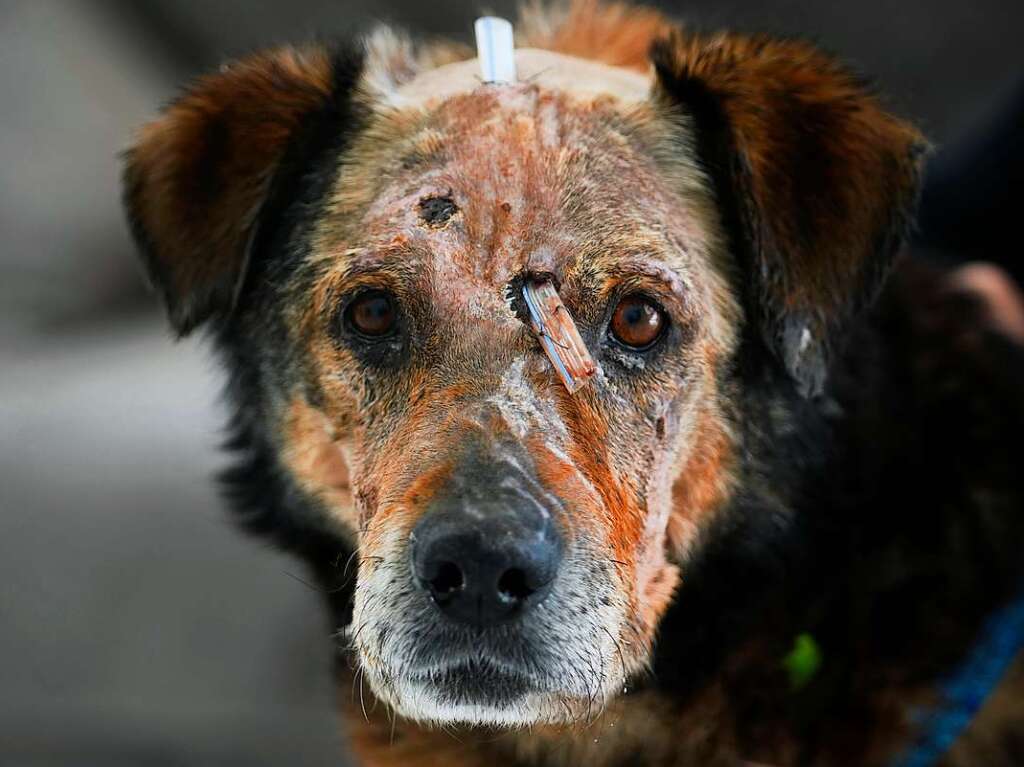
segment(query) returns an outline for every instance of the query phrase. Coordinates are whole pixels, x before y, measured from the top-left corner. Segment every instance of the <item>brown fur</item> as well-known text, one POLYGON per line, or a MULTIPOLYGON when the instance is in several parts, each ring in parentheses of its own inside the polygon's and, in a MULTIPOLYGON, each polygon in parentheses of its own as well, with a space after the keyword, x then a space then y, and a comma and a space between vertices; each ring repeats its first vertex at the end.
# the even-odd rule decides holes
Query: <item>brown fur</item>
POLYGON ((287 424, 282 431, 283 443, 282 458, 298 481, 303 490, 319 500, 325 507, 338 511, 345 511, 352 508, 350 473, 341 448, 336 439, 336 431, 324 414, 311 406, 304 399, 296 399, 291 405, 287 424))
POLYGON ((125 193, 153 280, 164 293, 173 324, 182 334, 211 314, 231 306, 244 270, 247 243, 276 168, 291 140, 309 114, 322 106, 332 87, 330 60, 325 50, 319 48, 299 49, 288 47, 227 64, 220 73, 200 79, 189 92, 169 107, 161 118, 143 127, 126 158, 125 193))
MULTIPOLYGON (((767 320, 765 334, 770 343, 788 346, 779 354, 799 379, 816 375, 805 369, 826 353, 836 327, 876 292, 915 203, 923 139, 913 127, 889 114, 856 77, 831 58, 804 42, 734 35, 698 36, 676 29, 668 39, 659 43, 654 55, 663 87, 684 97, 684 110, 706 101, 714 102, 690 113, 703 129, 718 146, 705 147, 723 180, 718 187, 720 203, 727 205, 723 184, 740 200, 735 224, 745 232, 752 262, 747 268, 760 277, 753 293, 767 320)), ((821 381, 807 381, 808 389, 818 388, 821 381)))
POLYGON ((696 431, 692 456, 673 484, 673 513, 669 521, 667 535, 669 548, 681 559, 685 559, 688 551, 705 519, 724 503, 730 492, 731 474, 729 470, 734 446, 722 423, 719 414, 705 416, 696 431))
POLYGON ((651 68, 649 53, 652 44, 669 33, 673 26, 664 15, 653 9, 597 0, 574 0, 547 8, 536 2, 525 7, 516 31, 520 46, 541 48, 611 65, 646 72, 651 68))

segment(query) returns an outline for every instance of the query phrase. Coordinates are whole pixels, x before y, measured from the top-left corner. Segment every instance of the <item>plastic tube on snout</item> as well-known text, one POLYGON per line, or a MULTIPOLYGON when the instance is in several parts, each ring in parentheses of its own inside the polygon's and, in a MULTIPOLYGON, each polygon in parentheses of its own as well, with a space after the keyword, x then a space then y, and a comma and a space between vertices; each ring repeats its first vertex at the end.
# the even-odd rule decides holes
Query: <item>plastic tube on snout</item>
POLYGON ((528 280, 523 287, 523 294, 529 314, 531 328, 540 341, 545 352, 569 393, 574 394, 589 382, 597 370, 596 364, 583 341, 569 312, 563 303, 553 283, 548 280, 528 280))

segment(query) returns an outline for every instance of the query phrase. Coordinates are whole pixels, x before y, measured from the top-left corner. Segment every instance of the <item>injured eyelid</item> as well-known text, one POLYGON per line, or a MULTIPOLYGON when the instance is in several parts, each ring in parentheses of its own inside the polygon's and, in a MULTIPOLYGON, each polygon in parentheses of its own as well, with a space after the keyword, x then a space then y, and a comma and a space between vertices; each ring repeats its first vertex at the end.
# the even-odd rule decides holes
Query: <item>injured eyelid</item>
POLYGON ((529 315, 530 325, 540 342, 552 365, 570 394, 574 394, 589 382, 596 372, 597 366, 582 339, 571 315, 563 303, 553 283, 549 280, 527 280, 522 287, 523 295, 529 315))

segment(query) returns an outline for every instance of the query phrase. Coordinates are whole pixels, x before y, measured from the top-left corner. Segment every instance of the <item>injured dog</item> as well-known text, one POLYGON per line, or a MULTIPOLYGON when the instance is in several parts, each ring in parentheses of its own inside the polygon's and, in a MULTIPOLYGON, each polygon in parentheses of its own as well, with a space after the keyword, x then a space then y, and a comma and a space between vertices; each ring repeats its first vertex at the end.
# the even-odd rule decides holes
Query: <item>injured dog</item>
MULTIPOLYGON (((689 33, 650 10, 582 1, 547 12, 529 10, 516 25, 515 82, 483 82, 473 52, 456 44, 416 44, 386 29, 353 44, 278 49, 237 61, 198 81, 140 133, 126 156, 125 200, 141 253, 179 335, 207 327, 228 370, 234 466, 224 479, 241 523, 302 557, 323 587, 339 634, 338 675, 354 750, 370 765, 549 765, 885 764, 929 745, 928 714, 954 705, 944 685, 1011 608, 1024 572, 1024 473, 1012 452, 1024 425, 1021 349, 994 330, 976 293, 953 289, 940 268, 897 256, 913 218, 926 143, 835 60, 798 40, 689 33), (579 376, 556 369, 571 337, 579 376)), ((992 764, 1021 748, 1022 683, 1018 664, 947 757, 948 764, 992 764)), ((988 652, 1001 674, 1013 653, 988 652)))

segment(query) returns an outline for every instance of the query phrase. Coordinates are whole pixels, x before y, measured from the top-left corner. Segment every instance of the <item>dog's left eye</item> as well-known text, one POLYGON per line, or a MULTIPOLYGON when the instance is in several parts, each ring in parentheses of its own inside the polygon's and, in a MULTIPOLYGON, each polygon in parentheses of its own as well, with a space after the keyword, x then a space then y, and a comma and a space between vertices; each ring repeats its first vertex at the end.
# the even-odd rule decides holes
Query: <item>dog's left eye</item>
POLYGON ((614 340, 631 349, 641 351, 650 348, 661 338, 668 323, 664 311, 650 300, 641 295, 629 295, 621 300, 613 313, 609 326, 609 333, 614 340))
POLYGON ((352 300, 346 308, 344 315, 345 324, 360 335, 374 338, 389 335, 394 331, 397 325, 397 310, 393 297, 385 291, 379 290, 372 290, 364 293, 352 300))

